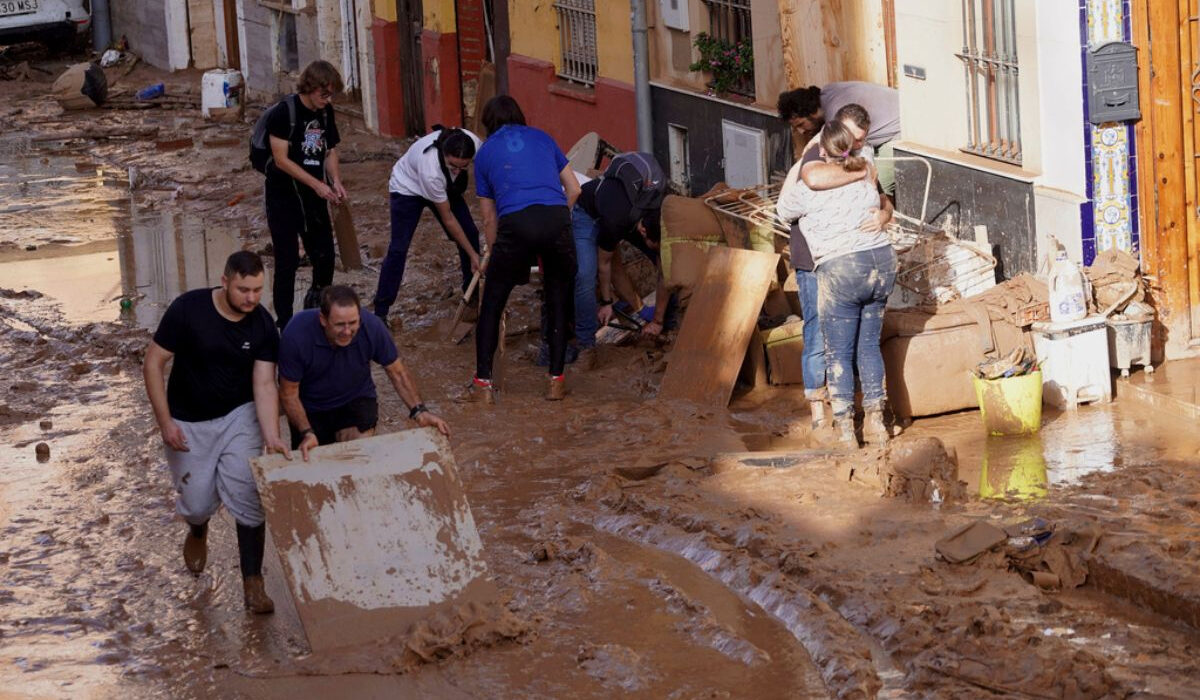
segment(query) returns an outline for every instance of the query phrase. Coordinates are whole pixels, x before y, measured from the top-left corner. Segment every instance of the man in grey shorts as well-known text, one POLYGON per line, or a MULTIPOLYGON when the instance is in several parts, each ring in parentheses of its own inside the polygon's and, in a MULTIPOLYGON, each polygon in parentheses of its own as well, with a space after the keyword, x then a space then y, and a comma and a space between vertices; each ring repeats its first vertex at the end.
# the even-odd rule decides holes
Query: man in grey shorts
POLYGON ((256 613, 270 613, 275 608, 264 587, 262 565, 265 542, 264 513, 248 461, 267 449, 291 457, 279 434, 279 408, 275 374, 279 343, 278 331, 270 314, 260 304, 265 275, 262 261, 257 254, 243 250, 228 257, 220 287, 188 291, 173 301, 164 315, 146 351, 143 372, 146 388, 165 446, 166 458, 177 493, 177 510, 190 527, 183 546, 184 563, 190 571, 198 575, 206 565, 208 520, 223 503, 235 520, 246 609, 256 613), (167 363, 173 359, 169 382, 165 380, 167 363))

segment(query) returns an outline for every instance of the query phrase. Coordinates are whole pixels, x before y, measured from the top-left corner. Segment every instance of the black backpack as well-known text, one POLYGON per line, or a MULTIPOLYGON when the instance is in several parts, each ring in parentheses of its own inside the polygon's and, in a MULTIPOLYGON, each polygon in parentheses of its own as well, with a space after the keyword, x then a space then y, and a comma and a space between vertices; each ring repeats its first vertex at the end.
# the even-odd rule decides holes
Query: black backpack
POLYGON ((252 167, 260 173, 267 174, 274 162, 267 127, 268 121, 277 110, 286 108, 289 116, 289 136, 293 133, 296 121, 296 111, 295 100, 298 96, 293 94, 286 97, 262 112, 251 132, 249 158, 252 167))
POLYGON ((620 183, 624 189, 634 210, 643 212, 661 207, 667 188, 666 177, 661 167, 651 154, 642 152, 626 152, 614 157, 602 175, 600 184, 596 187, 604 187, 610 183, 620 183))

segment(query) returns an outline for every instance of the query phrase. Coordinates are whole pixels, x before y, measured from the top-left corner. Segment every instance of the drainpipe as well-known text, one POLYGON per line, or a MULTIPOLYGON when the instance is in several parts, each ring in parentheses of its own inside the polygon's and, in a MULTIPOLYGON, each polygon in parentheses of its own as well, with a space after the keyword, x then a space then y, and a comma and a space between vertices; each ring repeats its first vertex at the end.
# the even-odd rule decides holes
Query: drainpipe
POLYGON ((637 147, 639 151, 653 153, 653 139, 649 77, 648 41, 646 4, 646 0, 631 0, 636 115, 637 127, 637 147))
POLYGON ((106 50, 112 42, 112 36, 109 12, 109 5, 108 0, 92 0, 91 5, 91 18, 94 50, 101 53, 106 50))

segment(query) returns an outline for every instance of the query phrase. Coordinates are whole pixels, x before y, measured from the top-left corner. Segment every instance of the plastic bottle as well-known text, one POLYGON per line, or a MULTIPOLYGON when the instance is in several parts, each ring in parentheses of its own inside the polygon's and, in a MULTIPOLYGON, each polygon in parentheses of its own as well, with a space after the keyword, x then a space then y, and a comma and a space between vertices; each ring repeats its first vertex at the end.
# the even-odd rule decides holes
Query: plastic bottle
POLYGON ((149 85, 138 91, 137 96, 138 100, 150 100, 162 96, 165 92, 165 88, 164 84, 160 82, 160 83, 149 85))
POLYGON ((1059 251, 1049 276, 1049 300, 1051 321, 1056 323, 1074 321, 1082 319, 1088 314, 1085 295, 1085 283, 1082 273, 1076 264, 1068 259, 1065 251, 1059 251))

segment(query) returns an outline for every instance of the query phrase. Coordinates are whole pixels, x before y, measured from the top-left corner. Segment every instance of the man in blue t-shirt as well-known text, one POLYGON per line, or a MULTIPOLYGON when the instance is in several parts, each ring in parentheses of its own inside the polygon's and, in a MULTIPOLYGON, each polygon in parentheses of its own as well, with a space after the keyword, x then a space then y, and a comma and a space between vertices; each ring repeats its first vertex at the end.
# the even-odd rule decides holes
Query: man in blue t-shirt
POLYGON ((360 299, 354 290, 344 285, 334 285, 323 290, 319 309, 305 310, 295 315, 285 329, 280 343, 279 358, 280 395, 290 426, 293 449, 299 449, 307 461, 309 449, 321 445, 374 435, 378 416, 377 395, 369 364, 373 361, 382 366, 401 399, 409 409, 409 417, 422 427, 435 427, 448 437, 449 429, 445 421, 426 408, 407 369, 399 358, 397 349, 383 321, 374 315, 361 313, 360 299))

